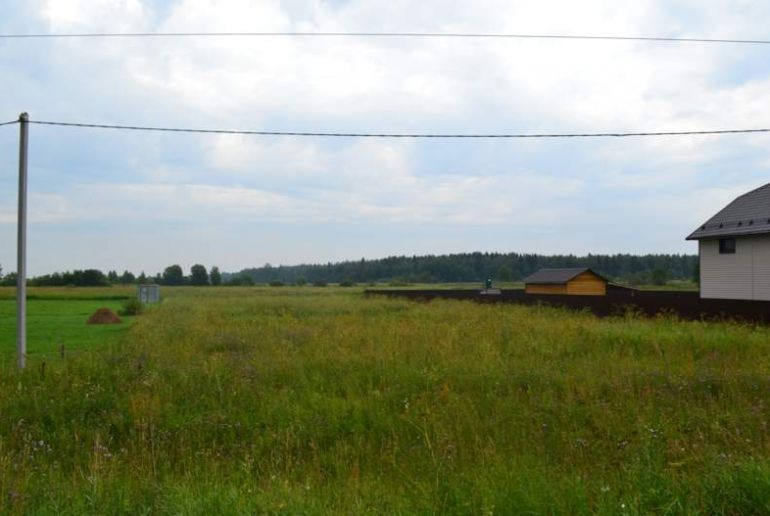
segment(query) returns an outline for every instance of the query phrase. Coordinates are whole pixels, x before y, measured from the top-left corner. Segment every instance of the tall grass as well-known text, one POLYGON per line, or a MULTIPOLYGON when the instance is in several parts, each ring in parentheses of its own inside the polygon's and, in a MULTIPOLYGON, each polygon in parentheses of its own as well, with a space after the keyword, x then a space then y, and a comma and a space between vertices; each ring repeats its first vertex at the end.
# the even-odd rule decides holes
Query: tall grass
POLYGON ((0 377, 0 512, 323 513, 389 512, 514 514, 529 513, 761 513, 770 511, 770 463, 768 459, 769 330, 750 326, 634 318, 606 319, 549 308, 439 301, 420 303, 388 299, 365 299, 354 289, 184 289, 175 291, 160 308, 138 318, 122 343, 42 369, 5 370, 0 377))

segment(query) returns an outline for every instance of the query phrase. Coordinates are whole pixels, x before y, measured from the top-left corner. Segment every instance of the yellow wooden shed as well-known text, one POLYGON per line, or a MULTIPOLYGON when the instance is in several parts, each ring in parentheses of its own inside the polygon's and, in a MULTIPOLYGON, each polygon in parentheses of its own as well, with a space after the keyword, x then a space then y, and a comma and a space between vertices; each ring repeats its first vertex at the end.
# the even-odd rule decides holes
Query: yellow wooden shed
POLYGON ((541 269, 524 279, 526 294, 577 295, 587 295, 602 296, 606 295, 608 280, 588 268, 547 268, 541 269))

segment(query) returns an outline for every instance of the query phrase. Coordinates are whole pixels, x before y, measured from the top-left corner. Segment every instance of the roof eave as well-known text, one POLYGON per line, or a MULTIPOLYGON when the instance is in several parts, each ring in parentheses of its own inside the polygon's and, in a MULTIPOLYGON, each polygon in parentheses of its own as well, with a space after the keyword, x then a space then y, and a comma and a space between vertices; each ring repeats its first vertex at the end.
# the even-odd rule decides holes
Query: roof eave
POLYGON ((703 234, 699 234, 702 230, 697 230, 686 237, 686 240, 697 240, 734 237, 745 236, 753 236, 765 234, 770 234, 770 228, 759 228, 755 229, 752 229, 740 231, 741 230, 728 230, 720 232, 707 232, 703 234))
POLYGON ((582 267, 578 268, 574 268, 575 272, 572 276, 563 279, 555 280, 550 280, 530 279, 534 275, 539 273, 544 270, 549 270, 547 269, 542 269, 536 273, 523 279, 524 284, 543 285, 564 285, 573 280, 578 276, 587 272, 589 272, 600 279, 606 282, 609 282, 609 280, 588 267, 582 267))

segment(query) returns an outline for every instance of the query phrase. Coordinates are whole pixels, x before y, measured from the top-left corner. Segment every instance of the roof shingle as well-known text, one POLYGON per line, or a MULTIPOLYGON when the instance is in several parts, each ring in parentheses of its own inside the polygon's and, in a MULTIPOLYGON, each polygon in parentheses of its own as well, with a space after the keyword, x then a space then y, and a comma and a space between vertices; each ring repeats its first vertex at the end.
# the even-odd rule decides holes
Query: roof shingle
POLYGON ((688 236, 686 240, 696 240, 700 239, 770 233, 770 183, 765 185, 738 197, 688 236))
POLYGON ((607 280, 589 268, 584 267, 578 268, 544 268, 523 279, 524 283, 533 284, 562 284, 566 283, 584 272, 588 271, 603 279, 607 280))

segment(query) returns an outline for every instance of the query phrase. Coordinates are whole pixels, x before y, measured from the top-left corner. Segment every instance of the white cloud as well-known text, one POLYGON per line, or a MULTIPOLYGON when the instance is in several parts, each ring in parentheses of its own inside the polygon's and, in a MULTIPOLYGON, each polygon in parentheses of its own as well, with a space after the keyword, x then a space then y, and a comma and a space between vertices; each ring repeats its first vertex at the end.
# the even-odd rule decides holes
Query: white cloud
MULTIPOLYGON (((37 193, 33 192, 28 196, 28 221, 33 224, 38 224, 59 223, 74 220, 76 216, 73 210, 71 201, 64 196, 59 194, 55 194, 37 193)), ((18 211, 9 207, 3 207, 0 211, 0 225, 16 225, 17 221, 18 211)))
MULTIPOLYGON (((271 38, 57 40, 0 46, 0 78, 9 90, 0 99, 0 111, 16 114, 22 104, 35 117, 177 126, 313 131, 468 132, 656 131, 765 126, 770 117, 770 77, 762 48, 743 46, 554 40, 271 38), (18 58, 23 47, 34 59, 18 58)), ((697 223, 727 197, 763 180, 768 164, 766 136, 526 142, 498 145, 391 140, 348 140, 140 135, 112 133, 109 148, 92 145, 89 134, 50 129, 35 133, 34 152, 45 152, 50 176, 39 177, 34 223, 82 223, 105 217, 114 222, 152 216, 158 223, 193 220, 227 222, 254 219, 300 224, 305 220, 326 224, 331 234, 341 224, 391 224, 407 234, 417 228, 487 227, 511 236, 523 228, 551 235, 553 251, 573 252, 557 229, 569 225, 576 234, 594 238, 596 225, 611 225, 621 212, 628 222, 681 244, 676 232, 697 223), (87 177, 58 182, 59 169, 83 171, 87 177), (119 177, 108 167, 111 160, 129 177, 119 177), (60 135, 67 143, 42 140, 60 135), (669 232, 671 220, 683 221, 669 232)), ((751 1, 727 10, 721 2, 686 0, 675 2, 555 1, 525 2, 502 0, 452 2, 359 0, 355 2, 177 0, 164 7, 141 0, 48 0, 40 2, 37 22, 54 32, 149 31, 443 31, 735 37, 763 37, 770 7, 751 1)), ((606 248, 638 250, 639 241, 614 232, 606 248)), ((0 224, 10 225, 16 216, 12 203, 0 204, 0 224)))
POLYGON ((140 0, 46 0, 41 7, 41 16, 48 24, 52 32, 86 31, 103 32, 106 20, 110 22, 109 32, 128 32, 147 25, 149 21, 149 12, 140 0))
MULTIPOLYGON (((148 221, 160 228, 166 220, 171 224, 174 220, 201 221, 212 219, 227 222, 252 222, 275 221, 299 223, 305 221, 351 224, 377 224, 388 223, 407 226, 416 222, 435 225, 448 224, 464 226, 503 225, 514 227, 563 225, 566 217, 576 216, 576 204, 586 186, 579 181, 556 181, 528 172, 513 175, 495 177, 439 176, 427 178, 414 176, 407 173, 380 176, 373 188, 354 188, 334 190, 322 188, 311 190, 302 198, 250 187, 228 187, 200 184, 103 183, 76 185, 59 194, 35 194, 30 203, 31 222, 36 223, 118 223, 122 221, 148 221), (511 195, 516 190, 527 193, 520 196, 511 195), (558 203, 562 207, 556 211, 552 206, 558 203)), ((15 212, 0 212, 0 223, 15 223, 15 212)))

